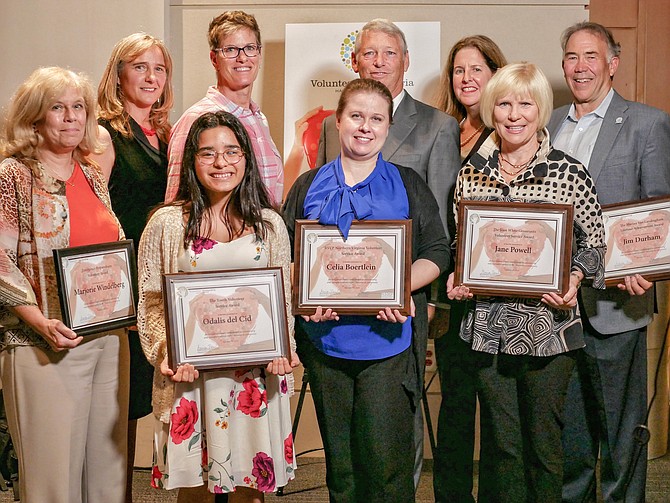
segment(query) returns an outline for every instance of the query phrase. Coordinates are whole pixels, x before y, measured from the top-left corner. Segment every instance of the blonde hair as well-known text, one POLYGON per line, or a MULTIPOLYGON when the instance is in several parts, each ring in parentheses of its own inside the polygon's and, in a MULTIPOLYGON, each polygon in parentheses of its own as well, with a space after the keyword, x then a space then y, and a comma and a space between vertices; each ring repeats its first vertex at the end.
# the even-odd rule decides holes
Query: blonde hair
POLYGON ((222 38, 234 33, 242 28, 248 28, 253 32, 257 40, 257 44, 261 46, 261 37, 260 30, 254 15, 241 11, 226 11, 213 19, 210 23, 208 31, 208 40, 211 51, 217 49, 222 38))
POLYGON ((492 73, 495 74, 499 68, 501 68, 507 64, 506 59, 498 45, 491 39, 484 35, 472 35, 464 38, 458 41, 451 49, 446 62, 441 79, 441 83, 436 101, 439 109, 456 118, 459 122, 466 117, 467 111, 464 105, 457 100, 453 87, 453 83, 452 79, 455 65, 455 57, 460 50, 467 48, 473 48, 479 51, 492 73))
POLYGON ((10 103, 0 144, 0 154, 5 157, 15 157, 31 167, 38 176, 37 166, 39 162, 37 156, 42 144, 42 138, 35 127, 37 123, 44 119, 51 106, 64 95, 67 90, 74 89, 81 93, 87 114, 83 139, 73 152, 74 159, 82 163, 88 162, 85 158, 91 153, 100 153, 102 148, 97 135, 96 104, 94 87, 84 74, 58 67, 45 67, 36 70, 19 86, 10 103))
POLYGON ((151 48, 157 47, 161 50, 165 63, 166 79, 163 91, 157 102, 152 105, 149 119, 158 136, 164 143, 168 143, 171 126, 169 122, 169 114, 172 108, 174 99, 171 79, 173 66, 172 59, 164 43, 159 39, 145 33, 135 33, 122 39, 115 45, 100 82, 98 90, 99 117, 109 121, 112 128, 126 137, 132 137, 133 135, 128 114, 123 105, 123 94, 119 83, 120 75, 124 66, 132 61, 151 48))
POLYGON ((507 65, 496 72, 488 83, 483 92, 480 104, 480 116, 485 125, 490 128, 494 128, 494 110, 496 101, 510 94, 517 96, 527 94, 536 104, 538 108, 538 117, 539 129, 543 129, 547 124, 551 115, 553 104, 553 94, 550 83, 541 69, 532 63, 523 62, 507 65))

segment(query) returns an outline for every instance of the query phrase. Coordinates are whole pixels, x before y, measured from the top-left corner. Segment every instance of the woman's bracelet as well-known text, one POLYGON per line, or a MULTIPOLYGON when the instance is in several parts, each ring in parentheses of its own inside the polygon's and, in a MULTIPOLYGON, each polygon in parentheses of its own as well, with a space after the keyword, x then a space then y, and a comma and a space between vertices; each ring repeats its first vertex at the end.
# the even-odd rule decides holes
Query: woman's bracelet
POLYGON ((579 289, 581 285, 581 281, 583 280, 583 277, 579 272, 575 271, 571 271, 570 274, 571 276, 575 276, 577 279, 577 283, 576 288, 579 289))

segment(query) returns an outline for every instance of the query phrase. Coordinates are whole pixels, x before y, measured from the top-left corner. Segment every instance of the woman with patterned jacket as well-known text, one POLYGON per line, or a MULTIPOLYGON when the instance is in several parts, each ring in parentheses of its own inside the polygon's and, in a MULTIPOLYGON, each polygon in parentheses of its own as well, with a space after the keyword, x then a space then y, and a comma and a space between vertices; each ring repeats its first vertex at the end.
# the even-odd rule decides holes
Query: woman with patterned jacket
MULTIPOLYGON (((37 69, 18 89, 9 108, 0 150, 0 156, 7 157, 0 164, 0 311, 0 361, 2 383, 10 430, 19 459, 20 496, 23 502, 76 503, 86 501, 124 502, 125 491, 127 405, 128 401, 128 343, 125 329, 105 330, 82 338, 62 322, 53 249, 113 242, 125 238, 122 229, 112 210, 105 179, 97 168, 89 163, 88 155, 98 151, 95 93, 88 79, 66 69, 51 67, 37 69)), ((77 294, 91 320, 100 307, 100 299, 88 293, 77 294)), ((100 273, 89 273, 84 281, 101 286, 100 273)))
MULTIPOLYGON (((473 296, 463 284, 455 286, 452 273, 446 287, 451 299, 469 299, 459 335, 477 352, 477 373, 481 411, 481 441, 479 502, 560 502, 562 481, 561 416, 567 387, 574 361, 571 354, 584 346, 583 333, 577 305, 577 290, 582 280, 587 280, 596 288, 604 288, 604 230, 600 205, 597 200, 594 183, 582 164, 551 147, 546 127, 552 108, 552 91, 546 77, 534 64, 520 63, 505 66, 492 77, 483 93, 480 110, 482 119, 494 132, 460 171, 456 186, 455 209, 465 200, 484 200, 572 205, 574 209, 574 247, 570 263, 570 285, 566 294, 546 293, 540 299, 506 296, 473 296)), ((511 273, 503 266, 500 275, 511 273)))

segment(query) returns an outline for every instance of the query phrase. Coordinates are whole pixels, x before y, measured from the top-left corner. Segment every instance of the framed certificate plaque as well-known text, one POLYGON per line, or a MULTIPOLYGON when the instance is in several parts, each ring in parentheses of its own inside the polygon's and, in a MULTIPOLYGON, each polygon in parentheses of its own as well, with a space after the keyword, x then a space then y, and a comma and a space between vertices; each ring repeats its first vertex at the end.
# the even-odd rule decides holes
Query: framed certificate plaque
POLYGON ((632 202, 602 206, 607 248, 605 263, 605 278, 607 286, 612 286, 624 281, 625 276, 639 274, 648 280, 653 281, 670 278, 670 197, 662 197, 632 202))
POLYGON ((122 327, 136 325, 136 261, 132 239, 109 243, 52 250, 53 254, 63 322, 79 335, 88 335, 122 327))
POLYGON ((379 221, 353 221, 346 242, 337 226, 323 225, 311 220, 296 220, 295 263, 293 298, 293 310, 295 314, 312 314, 318 306, 333 309, 339 314, 373 315, 387 307, 398 310, 404 315, 408 315, 410 310, 411 220, 379 221))
POLYGON ((265 365, 275 358, 285 356, 290 360, 290 349, 282 270, 276 267, 169 274, 163 275, 163 290, 167 336, 168 362, 172 369, 187 362, 200 370, 213 370, 227 368, 265 365))
POLYGON ((569 286, 573 224, 573 209, 571 205, 524 203, 511 203, 495 201, 478 201, 462 200, 459 205, 458 246, 455 276, 455 284, 464 284, 476 295, 507 296, 538 298, 547 293, 554 292, 564 296, 569 286))

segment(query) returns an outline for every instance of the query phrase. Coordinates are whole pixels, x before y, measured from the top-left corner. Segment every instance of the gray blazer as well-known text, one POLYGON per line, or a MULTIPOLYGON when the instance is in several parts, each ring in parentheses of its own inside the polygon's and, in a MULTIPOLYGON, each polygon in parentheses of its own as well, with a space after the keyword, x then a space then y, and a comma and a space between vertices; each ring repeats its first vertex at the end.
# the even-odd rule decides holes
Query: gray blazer
MULTIPOLYGON (((670 194, 670 117, 667 113, 649 106, 625 100, 616 91, 605 116, 589 162, 587 167, 595 183, 599 201, 602 205, 643 199, 670 194)), ((652 287, 644 296, 632 296, 613 287, 603 291, 584 287, 581 291, 582 304, 589 321, 595 330, 602 334, 614 334, 641 328, 650 323, 654 308, 654 291, 652 287)), ((548 126, 551 137, 556 134, 569 110, 569 105, 554 110, 548 126)))
MULTIPOLYGON (((394 114, 388 137, 382 149, 382 155, 385 160, 395 164, 411 168, 418 173, 429 186, 438 203, 440 214, 445 231, 450 239, 447 223, 452 211, 448 202, 449 195, 453 190, 458 172, 461 166, 460 155, 460 133, 457 121, 452 117, 432 107, 414 99, 407 92, 394 114)), ((331 115, 324 120, 319 145, 316 166, 319 167, 335 159, 340 153, 340 145, 335 116, 331 115)))

